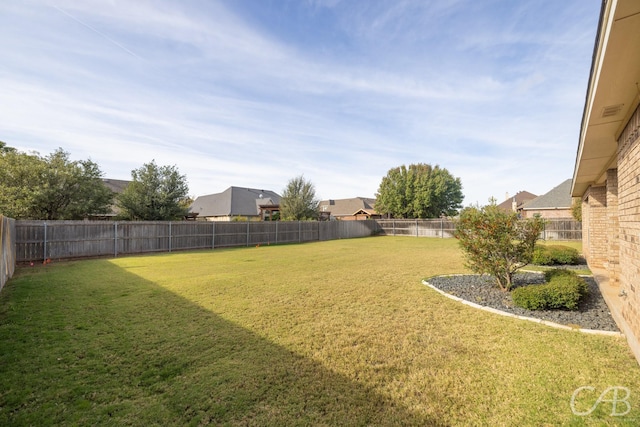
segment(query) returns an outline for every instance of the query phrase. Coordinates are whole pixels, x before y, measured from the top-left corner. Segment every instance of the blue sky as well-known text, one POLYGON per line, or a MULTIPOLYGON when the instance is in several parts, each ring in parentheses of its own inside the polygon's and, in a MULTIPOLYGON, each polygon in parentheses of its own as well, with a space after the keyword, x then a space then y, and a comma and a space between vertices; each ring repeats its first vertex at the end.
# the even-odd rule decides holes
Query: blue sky
POLYGON ((414 163, 438 164, 463 181, 464 205, 485 204, 491 196, 499 202, 523 189, 541 195, 572 176, 601 0, 448 0, 231 0, 225 1, 25 0, 0 2, 0 139, 17 149, 47 154, 62 146, 73 158, 94 160, 108 178, 129 179, 131 171, 154 159, 161 165, 174 165, 187 176, 191 196, 220 192, 233 185, 282 191, 290 178, 302 175, 314 184, 319 199, 374 196, 382 179, 392 167, 414 163))

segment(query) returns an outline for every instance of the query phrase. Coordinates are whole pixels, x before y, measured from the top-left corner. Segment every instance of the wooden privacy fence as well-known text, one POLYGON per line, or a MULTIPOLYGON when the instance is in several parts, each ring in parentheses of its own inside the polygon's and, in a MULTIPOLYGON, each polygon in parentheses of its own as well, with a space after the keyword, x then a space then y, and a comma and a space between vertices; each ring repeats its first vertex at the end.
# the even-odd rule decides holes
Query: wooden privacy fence
POLYGON ((17 262, 40 262, 50 259, 67 259, 89 257, 99 257, 152 252, 168 252, 180 250, 205 249, 240 246, 248 246, 317 241, 370 236, 376 233, 378 226, 375 220, 358 221, 296 222, 275 221, 271 222, 210 222, 198 221, 164 222, 42 221, 25 221, 15 222, 16 258, 17 262))
POLYGON ((379 233, 383 235, 396 236, 431 237, 452 238, 455 230, 455 225, 452 219, 445 218, 437 219, 382 219, 376 220, 380 229, 379 233))
POLYGON ((0 215, 0 288, 1 290, 7 280, 11 278, 14 272, 16 263, 15 230, 15 220, 0 215))
POLYGON ((541 234, 540 238, 544 240, 582 240, 582 223, 572 219, 565 219, 559 218, 557 219, 547 219, 545 222, 545 228, 541 234))
MULTIPOLYGON (((454 237, 455 223, 452 219, 446 218, 440 218, 438 219, 400 219, 376 220, 380 229, 379 233, 384 235, 399 236, 430 237, 450 238, 454 237)), ((544 240, 582 240, 582 227, 581 223, 572 219, 547 219, 545 223, 545 229, 540 233, 540 238, 544 240)))
MULTIPOLYGON (((455 224, 453 220, 446 218, 424 220, 406 219, 310 222, 214 222, 192 221, 170 222, 36 221, 15 221, 7 218, 3 223, 3 239, 2 260, 9 263, 3 263, 0 278, 9 277, 16 262, 39 262, 49 259, 62 259, 113 256, 151 252, 168 252, 180 250, 200 249, 331 240, 343 238, 363 237, 375 234, 394 236, 405 236, 450 238, 454 236, 455 224), (14 250, 5 250, 4 235, 9 236, 15 242, 6 244, 14 250)), ((580 240, 582 233, 581 223, 570 219, 548 219, 540 238, 546 240, 580 240)))

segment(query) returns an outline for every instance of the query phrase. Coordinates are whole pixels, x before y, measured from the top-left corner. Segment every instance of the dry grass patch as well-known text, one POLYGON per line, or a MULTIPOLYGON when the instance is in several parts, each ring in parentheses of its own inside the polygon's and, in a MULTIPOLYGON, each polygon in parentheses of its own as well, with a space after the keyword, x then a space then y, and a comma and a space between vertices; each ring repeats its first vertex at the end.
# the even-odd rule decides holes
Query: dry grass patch
POLYGON ((210 423, 228 425, 478 425, 637 424, 640 419, 640 369, 622 339, 562 331, 481 311, 454 302, 420 284, 426 276, 465 272, 455 239, 378 237, 305 244, 182 253, 88 261, 21 269, 0 296, 0 424, 133 424, 194 425, 210 423), (610 402, 588 417, 573 416, 569 405, 573 390, 586 384, 602 391, 611 384, 630 388, 632 411, 624 417, 610 417, 610 402))

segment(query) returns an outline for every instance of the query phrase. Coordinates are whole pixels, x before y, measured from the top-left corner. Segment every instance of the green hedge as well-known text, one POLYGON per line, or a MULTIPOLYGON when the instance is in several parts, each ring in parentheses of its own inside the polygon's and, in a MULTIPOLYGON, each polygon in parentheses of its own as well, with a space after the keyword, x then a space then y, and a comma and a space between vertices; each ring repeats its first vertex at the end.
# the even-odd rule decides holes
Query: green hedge
POLYGON ((588 290, 585 280, 572 271, 559 269, 561 270, 552 270, 545 272, 545 277, 546 283, 539 285, 530 285, 514 289, 511 293, 514 305, 531 310, 560 309, 577 310, 580 299, 587 294, 588 290))
POLYGON ((580 253, 574 248, 561 245, 536 245, 534 249, 534 255, 533 253, 532 263, 538 265, 577 265, 580 261, 580 253))

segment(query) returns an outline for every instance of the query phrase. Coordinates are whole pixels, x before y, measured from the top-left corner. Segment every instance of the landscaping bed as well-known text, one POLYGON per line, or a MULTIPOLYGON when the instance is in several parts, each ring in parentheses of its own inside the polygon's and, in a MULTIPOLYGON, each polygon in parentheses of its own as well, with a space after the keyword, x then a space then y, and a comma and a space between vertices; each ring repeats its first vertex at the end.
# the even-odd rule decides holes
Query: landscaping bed
MULTIPOLYGON (((487 275, 456 275, 452 276, 439 276, 428 279, 428 283, 444 292, 474 303, 518 315, 536 318, 564 325, 577 326, 584 329, 588 329, 608 331, 620 331, 613 319, 595 280, 593 277, 584 277, 588 286, 588 293, 580 302, 577 310, 529 310, 515 306, 510 293, 501 291, 496 285, 494 279, 487 275)), ((544 277, 542 273, 522 272, 514 275, 514 288, 527 285, 544 283, 544 277)))

